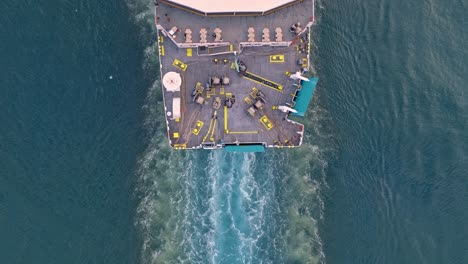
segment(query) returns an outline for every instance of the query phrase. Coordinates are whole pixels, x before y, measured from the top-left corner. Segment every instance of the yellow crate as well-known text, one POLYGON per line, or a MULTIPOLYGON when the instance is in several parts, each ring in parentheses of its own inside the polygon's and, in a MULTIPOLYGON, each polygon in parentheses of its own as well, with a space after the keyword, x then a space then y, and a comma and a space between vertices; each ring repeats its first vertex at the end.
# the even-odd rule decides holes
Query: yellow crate
POLYGON ((196 135, 198 135, 202 128, 204 124, 202 121, 198 120, 197 121, 194 128, 192 129, 192 133, 196 135))
POLYGON ((174 144, 174 149, 186 149, 187 145, 185 144, 174 144))
POLYGON ((159 46, 160 55, 163 56, 165 55, 164 48, 164 46, 160 45, 162 46, 159 46))
POLYGON ((281 63, 285 61, 284 55, 280 54, 275 54, 277 55, 270 55, 270 63, 281 63))
POLYGON ((187 67, 188 67, 187 64, 186 64, 183 62, 177 59, 174 59, 173 66, 176 66, 174 67, 178 68, 183 71, 186 71, 187 67))
POLYGON ((262 115, 264 116, 260 117, 260 121, 264 127, 268 130, 271 130, 269 129, 273 128, 273 124, 268 118, 266 115, 262 115))
POLYGON ((206 91, 206 98, 210 98, 211 96, 215 96, 216 94, 216 88, 214 87, 213 86, 210 90, 206 91))
POLYGON ((190 57, 192 56, 192 48, 187 48, 186 53, 187 51, 187 56, 190 57))
POLYGON ((253 87, 250 93, 250 96, 255 99, 257 98, 258 89, 255 87, 253 87))
POLYGON ((175 139, 179 138, 179 133, 178 132, 174 132, 173 135, 174 140, 175 139))

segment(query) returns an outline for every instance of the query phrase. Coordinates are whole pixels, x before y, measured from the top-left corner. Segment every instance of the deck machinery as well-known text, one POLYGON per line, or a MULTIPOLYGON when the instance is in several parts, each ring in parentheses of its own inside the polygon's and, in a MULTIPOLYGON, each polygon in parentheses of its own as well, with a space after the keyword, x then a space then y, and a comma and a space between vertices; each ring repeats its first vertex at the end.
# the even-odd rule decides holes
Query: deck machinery
POLYGON ((196 149, 233 148, 250 150, 268 147, 296 147, 301 145, 305 126, 288 118, 291 114, 303 116, 312 95, 317 79, 308 77, 310 50, 310 31, 314 21, 314 0, 260 0, 256 1, 238 0, 227 4, 223 1, 207 0, 192 1, 188 0, 155 0, 154 5, 158 39, 160 68, 169 143, 175 149, 196 149))

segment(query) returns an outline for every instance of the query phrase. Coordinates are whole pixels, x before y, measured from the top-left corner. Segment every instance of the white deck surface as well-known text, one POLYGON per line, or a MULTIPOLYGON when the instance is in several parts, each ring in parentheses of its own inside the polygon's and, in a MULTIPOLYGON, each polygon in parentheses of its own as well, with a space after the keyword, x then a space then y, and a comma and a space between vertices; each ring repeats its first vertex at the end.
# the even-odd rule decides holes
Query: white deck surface
POLYGON ((172 117, 175 118, 180 118, 181 116, 181 102, 180 98, 176 97, 174 99, 173 97, 172 110, 172 117))

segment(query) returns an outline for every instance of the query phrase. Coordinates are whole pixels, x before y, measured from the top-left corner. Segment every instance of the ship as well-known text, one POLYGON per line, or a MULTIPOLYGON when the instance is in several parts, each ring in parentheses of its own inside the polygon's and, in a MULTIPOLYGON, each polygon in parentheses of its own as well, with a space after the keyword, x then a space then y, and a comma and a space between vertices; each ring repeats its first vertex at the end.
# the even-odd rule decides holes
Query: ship
POLYGON ((300 123, 300 117, 304 117, 319 78, 313 77, 310 70, 311 50, 311 31, 315 21, 314 0, 242 0, 232 1, 210 0, 154 0, 154 9, 164 109, 169 145, 174 149, 215 149, 222 148, 227 151, 254 152, 263 152, 267 148, 292 148, 301 146, 304 136, 304 125, 300 123))

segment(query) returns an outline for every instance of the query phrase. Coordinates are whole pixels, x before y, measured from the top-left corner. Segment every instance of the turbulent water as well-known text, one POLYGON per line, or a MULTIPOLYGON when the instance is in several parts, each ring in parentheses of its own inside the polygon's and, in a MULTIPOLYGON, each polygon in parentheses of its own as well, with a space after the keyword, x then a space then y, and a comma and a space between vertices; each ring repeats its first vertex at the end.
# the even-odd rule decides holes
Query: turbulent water
POLYGON ((316 3, 317 24, 312 28, 313 50, 311 59, 315 73, 320 80, 306 117, 296 120, 305 124, 306 134, 303 146, 299 149, 269 150, 265 153, 227 153, 223 151, 172 151, 168 145, 163 109, 152 1, 130 0, 115 2, 86 0, 78 1, 0 1, 1 70, 0 76, 0 263, 373 263, 467 263, 468 257, 468 142, 467 121, 468 117, 467 82, 468 4, 464 1, 347 1, 329 0, 316 3))
MULTIPOLYGON (((170 261, 193 263, 272 263, 296 260, 302 263, 317 262, 321 257, 321 246, 314 217, 319 216, 321 202, 318 198, 320 184, 306 171, 311 171, 308 163, 300 169, 288 171, 288 167, 283 165, 292 157, 281 153, 270 153, 265 155, 247 154, 234 154, 217 151, 211 152, 190 153, 183 155, 169 155, 165 166, 158 166, 161 158, 160 152, 151 152, 145 157, 142 174, 147 195, 140 207, 141 224, 145 230, 146 238, 143 254, 149 262, 170 261), (301 177, 290 176, 295 173, 301 177), (165 176, 161 178, 161 169, 165 176), (309 200, 316 204, 308 204, 309 200)), ((324 166, 317 152, 309 155, 324 166)), ((321 168, 315 172, 322 177, 321 168)))

